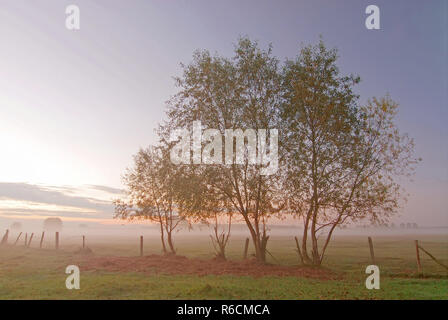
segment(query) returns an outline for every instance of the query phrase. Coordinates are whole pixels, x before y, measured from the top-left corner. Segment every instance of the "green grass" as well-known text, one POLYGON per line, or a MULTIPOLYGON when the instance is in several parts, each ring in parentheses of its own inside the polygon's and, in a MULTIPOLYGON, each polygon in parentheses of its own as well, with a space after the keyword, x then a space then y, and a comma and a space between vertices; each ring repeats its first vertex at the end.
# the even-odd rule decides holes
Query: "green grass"
POLYGON ((364 286, 363 279, 354 278, 341 280, 319 281, 309 279, 289 277, 266 277, 260 278, 225 276, 185 276, 147 275, 132 273, 124 273, 119 275, 101 272, 86 272, 81 275, 81 290, 66 290, 65 285, 65 276, 61 271, 60 274, 53 273, 44 275, 16 274, 10 280, 0 279, 0 299, 154 299, 444 299, 448 298, 447 288, 448 280, 414 279, 394 279, 388 278, 382 279, 380 290, 367 290, 364 286))
MULTIPOLYGON (((65 286, 65 267, 74 261, 74 244, 66 242, 60 252, 48 249, 43 250, 19 247, 0 248, 0 299, 444 299, 448 299, 448 277, 446 271, 428 258, 422 256, 424 277, 418 277, 415 273, 415 248, 411 237, 374 237, 375 252, 381 272, 381 290, 367 290, 364 283, 366 278, 365 269, 370 262, 366 237, 337 237, 330 247, 325 262, 325 267, 343 273, 343 278, 339 280, 321 280, 291 277, 276 277, 272 276, 259 278, 230 276, 220 276, 166 275, 128 272, 112 273, 101 271, 81 271, 81 290, 67 290, 65 286)), ((269 249, 275 257, 277 263, 288 265, 297 265, 297 259, 291 239, 279 237, 270 242, 269 249)), ((177 241, 179 253, 190 257, 211 258, 213 253, 207 241, 199 241, 191 236, 177 241)), ((96 255, 136 255, 137 251, 134 242, 121 241, 113 243, 89 243, 96 255)), ((420 236, 422 246, 432 253, 446 264, 448 259, 448 240, 446 236, 420 236)), ((228 254, 230 259, 241 259, 241 255, 244 239, 235 237, 229 246, 228 254)), ((151 242, 145 245, 145 254, 158 253, 160 249, 155 239, 151 242)))

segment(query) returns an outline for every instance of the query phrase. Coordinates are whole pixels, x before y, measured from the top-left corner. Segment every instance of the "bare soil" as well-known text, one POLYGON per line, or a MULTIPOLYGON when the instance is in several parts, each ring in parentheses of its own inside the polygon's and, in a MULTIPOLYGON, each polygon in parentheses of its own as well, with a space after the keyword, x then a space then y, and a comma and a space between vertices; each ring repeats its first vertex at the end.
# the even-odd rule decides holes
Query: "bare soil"
POLYGON ((174 255, 156 255, 154 254, 142 257, 128 257, 100 256, 80 257, 79 265, 82 270, 120 272, 134 272, 155 273, 171 275, 197 275, 201 276, 210 275, 227 275, 259 277, 268 276, 279 276, 283 277, 287 276, 312 278, 322 280, 340 279, 342 275, 324 268, 317 268, 293 266, 285 266, 265 264, 261 264, 254 260, 238 261, 225 261, 218 259, 205 260, 196 258, 188 258, 184 256, 174 255))

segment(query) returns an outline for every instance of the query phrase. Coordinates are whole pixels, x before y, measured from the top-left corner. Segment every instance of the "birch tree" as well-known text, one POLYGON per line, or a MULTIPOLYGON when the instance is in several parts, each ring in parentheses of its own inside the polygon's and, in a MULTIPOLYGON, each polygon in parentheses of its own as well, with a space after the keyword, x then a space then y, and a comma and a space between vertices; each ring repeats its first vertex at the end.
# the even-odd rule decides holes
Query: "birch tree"
MULTIPOLYGON (((200 121, 204 127, 218 130, 221 136, 225 136, 227 129, 252 129, 256 131, 262 129, 269 130, 277 127, 279 96, 281 80, 278 68, 278 61, 273 55, 270 47, 266 50, 259 49, 258 44, 242 37, 236 46, 233 58, 227 58, 211 54, 207 51, 198 51, 194 54, 192 63, 183 66, 183 75, 175 79, 179 92, 169 101, 167 114, 168 120, 164 126, 165 132, 171 132, 177 128, 187 128, 192 131, 193 121, 200 121)), ((265 166, 250 163, 248 153, 248 144, 244 143, 244 159, 240 163, 232 162, 232 164, 220 163, 204 165, 193 164, 184 166, 197 166, 195 173, 201 177, 195 180, 204 192, 203 197, 218 197, 232 213, 246 225, 253 241, 257 259, 263 263, 266 259, 266 248, 269 237, 267 223, 270 216, 279 212, 282 202, 278 200, 278 175, 263 175, 261 171, 265 166)), ((224 150, 213 150, 220 153, 222 160, 226 157, 224 150)), ((236 143, 232 139, 232 146, 236 149, 236 143)), ((202 151, 205 143, 201 145, 202 151)))
POLYGON ((358 97, 352 89, 359 81, 359 76, 342 76, 336 64, 337 56, 336 50, 328 50, 322 41, 317 45, 304 47, 296 59, 286 63, 283 76, 284 99, 281 113, 286 134, 283 143, 287 158, 285 189, 288 193, 289 207, 303 222, 303 233, 298 250, 301 261, 305 264, 320 265, 335 229, 351 222, 367 219, 374 223, 387 221, 399 209, 402 190, 398 182, 400 177, 410 175, 418 161, 413 155, 413 141, 406 134, 400 134, 394 120, 399 106, 388 96, 379 99, 373 98, 365 105, 360 105, 358 97), (322 240, 319 247, 318 238, 322 240))
POLYGON ((166 155, 166 149, 152 146, 146 149, 141 149, 134 157, 134 163, 133 167, 127 170, 123 177, 123 182, 126 187, 127 199, 119 199, 115 200, 115 218, 119 218, 133 220, 148 220, 159 224, 161 241, 163 252, 175 254, 176 251, 173 240, 173 234, 186 219, 178 213, 176 202, 176 182, 177 176, 176 167, 171 163, 166 155))

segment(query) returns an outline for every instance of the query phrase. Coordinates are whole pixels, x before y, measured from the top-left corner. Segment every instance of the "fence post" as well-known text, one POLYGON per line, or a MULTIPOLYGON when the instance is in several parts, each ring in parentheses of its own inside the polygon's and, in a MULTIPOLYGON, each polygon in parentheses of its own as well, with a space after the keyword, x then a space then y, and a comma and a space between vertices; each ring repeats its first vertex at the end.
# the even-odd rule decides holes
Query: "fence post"
POLYGON ((418 245, 418 249, 423 251, 425 253, 433 260, 438 264, 448 270, 448 266, 445 265, 439 261, 430 253, 422 247, 418 245))
POLYGON ((246 238, 244 251, 244 255, 243 258, 246 259, 247 259, 248 248, 249 244, 249 238, 246 238))
POLYGON ((56 232, 55 235, 55 247, 57 251, 59 248, 59 232, 56 232))
POLYGON ((85 249, 85 237, 83 234, 82 239, 83 237, 83 243, 82 248, 85 249))
POLYGON ((43 230, 40 242, 40 248, 42 248, 43 241, 45 233, 43 230))
POLYGON ((303 266, 304 262, 304 261, 302 253, 300 248, 299 241, 296 235, 295 237, 294 237, 297 249, 298 254, 300 259, 300 261, 302 264, 303 266))
POLYGON ((0 244, 2 245, 7 243, 9 231, 9 229, 7 229, 5 235, 4 235, 0 244))
POLYGON ((422 268, 420 259, 419 250, 418 240, 415 240, 416 252, 417 261, 418 273, 421 274, 422 274, 422 268))
POLYGON ((15 242, 14 241, 14 245, 16 245, 19 239, 22 234, 22 232, 20 232, 15 242))
POLYGON ((369 246, 370 248, 370 252, 372 263, 373 264, 375 265, 376 264, 375 261, 374 253, 373 242, 371 237, 368 237, 369 246))
POLYGON ((142 258, 143 254, 143 236, 140 236, 140 255, 142 258))
POLYGON ((27 247, 30 247, 31 242, 33 238, 34 233, 32 233, 30 237, 29 241, 27 245, 27 247))

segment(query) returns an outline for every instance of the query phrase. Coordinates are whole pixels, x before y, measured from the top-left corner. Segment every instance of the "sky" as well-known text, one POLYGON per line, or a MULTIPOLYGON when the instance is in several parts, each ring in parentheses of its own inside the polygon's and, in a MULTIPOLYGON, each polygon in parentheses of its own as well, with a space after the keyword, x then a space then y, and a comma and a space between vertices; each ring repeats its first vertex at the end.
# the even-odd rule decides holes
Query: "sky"
POLYGON ((416 156, 423 158, 412 181, 403 181, 410 198, 397 221, 411 222, 433 226, 448 225, 448 130, 447 85, 448 73, 448 0, 416 1, 309 0, 305 1, 229 1, 69 0, 0 0, 0 219, 41 219, 47 216, 61 216, 69 220, 110 222, 113 214, 111 199, 118 197, 122 190, 121 176, 132 163, 132 156, 141 148, 156 142, 155 128, 164 117, 165 101, 176 92, 173 77, 181 74, 180 62, 188 63, 196 49, 206 49, 229 57, 239 36, 246 36, 258 41, 263 48, 272 43, 274 54, 281 60, 296 57, 302 44, 316 43, 321 35, 328 46, 338 48, 341 72, 358 74, 362 80, 356 89, 364 103, 370 97, 388 94, 400 104, 397 126, 416 140, 416 156), (375 3, 380 9, 380 30, 367 30, 365 26, 365 7, 375 3), (80 8, 80 30, 68 30, 65 26, 65 8, 72 3, 80 8))

